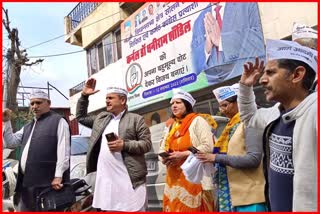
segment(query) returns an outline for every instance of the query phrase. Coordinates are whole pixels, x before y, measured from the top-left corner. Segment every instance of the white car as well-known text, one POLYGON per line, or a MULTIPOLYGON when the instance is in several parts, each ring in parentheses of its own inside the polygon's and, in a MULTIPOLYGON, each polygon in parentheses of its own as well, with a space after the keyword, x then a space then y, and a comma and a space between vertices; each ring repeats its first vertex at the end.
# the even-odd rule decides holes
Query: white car
POLYGON ((74 180, 78 179, 82 179, 86 181, 87 185, 83 188, 79 189, 87 189, 80 195, 76 197, 76 202, 68 209, 65 211, 79 212, 83 212, 96 211, 92 206, 95 176, 90 174, 86 176, 86 157, 89 146, 89 140, 90 136, 75 135, 71 137, 71 146, 70 169, 70 179, 74 180), (90 185, 91 187, 87 186, 90 185))
MULTIPOLYGON (((165 126, 165 122, 151 126, 150 128, 152 144, 152 148, 151 151, 145 154, 148 172, 147 177, 147 188, 148 202, 148 206, 147 211, 162 211, 163 203, 162 205, 163 199, 163 195, 165 183, 166 173, 166 167, 158 160, 158 155, 160 144, 165 126)), ((212 116, 218 124, 218 128, 215 132, 215 136, 218 138, 229 120, 228 118, 219 116, 212 116)))
POLYGON ((71 148, 70 167, 70 177, 71 179, 76 178, 81 178, 85 177, 86 173, 86 156, 89 146, 88 142, 90 137, 88 136, 75 135, 71 137, 71 148))

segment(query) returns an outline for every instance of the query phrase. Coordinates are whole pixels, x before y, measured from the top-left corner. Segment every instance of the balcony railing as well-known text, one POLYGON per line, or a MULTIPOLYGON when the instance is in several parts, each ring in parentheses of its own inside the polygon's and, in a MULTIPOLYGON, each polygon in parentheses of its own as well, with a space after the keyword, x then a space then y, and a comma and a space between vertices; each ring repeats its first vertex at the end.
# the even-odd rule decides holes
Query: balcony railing
POLYGON ((75 29, 82 20, 83 20, 95 10, 101 3, 91 3, 81 2, 76 5, 76 7, 68 14, 68 18, 69 16, 71 20, 71 25, 72 29, 71 30, 75 29))
POLYGON ((82 91, 83 88, 85 84, 85 81, 82 82, 70 89, 69 90, 69 95, 70 97, 82 91))

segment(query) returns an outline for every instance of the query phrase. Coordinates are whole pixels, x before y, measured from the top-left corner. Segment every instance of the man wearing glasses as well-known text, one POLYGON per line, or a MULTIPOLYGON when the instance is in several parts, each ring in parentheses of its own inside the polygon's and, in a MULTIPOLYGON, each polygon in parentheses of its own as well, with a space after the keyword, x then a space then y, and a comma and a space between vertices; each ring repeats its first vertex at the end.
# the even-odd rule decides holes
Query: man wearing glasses
POLYGON ((50 110, 51 101, 46 93, 40 90, 34 90, 30 96, 30 106, 31 110, 34 115, 34 119, 15 133, 13 133, 10 121, 11 115, 11 110, 4 108, 3 115, 3 137, 6 147, 10 148, 14 148, 18 146, 22 146, 22 153, 19 164, 19 169, 17 181, 15 198, 18 200, 17 211, 37 211, 36 199, 37 195, 45 188, 51 185, 53 189, 58 190, 62 188, 64 182, 69 181, 70 137, 69 125, 66 120, 58 114, 50 110))

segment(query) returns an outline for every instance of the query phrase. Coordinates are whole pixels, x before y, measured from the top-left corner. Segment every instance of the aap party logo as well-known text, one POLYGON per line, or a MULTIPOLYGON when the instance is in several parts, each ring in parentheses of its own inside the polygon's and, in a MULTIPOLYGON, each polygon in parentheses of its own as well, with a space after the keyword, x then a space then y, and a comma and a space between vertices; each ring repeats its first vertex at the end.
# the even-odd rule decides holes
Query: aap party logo
POLYGON ((132 63, 129 67, 126 73, 125 79, 126 83, 126 85, 127 89, 130 94, 134 93, 134 92, 143 85, 141 85, 142 81, 142 74, 143 74, 141 66, 137 63, 132 63))

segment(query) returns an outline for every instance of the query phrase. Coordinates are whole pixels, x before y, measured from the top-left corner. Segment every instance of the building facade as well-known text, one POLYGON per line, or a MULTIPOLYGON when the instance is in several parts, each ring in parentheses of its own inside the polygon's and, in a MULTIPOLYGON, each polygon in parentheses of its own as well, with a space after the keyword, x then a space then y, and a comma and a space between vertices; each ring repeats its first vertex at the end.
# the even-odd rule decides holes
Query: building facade
MULTIPOLYGON (((292 27, 294 22, 302 23, 317 29, 317 3, 282 3, 272 2, 224 3, 220 5, 198 2, 144 2, 138 3, 116 2, 105 2, 103 3, 79 3, 65 18, 65 42, 83 47, 87 53, 87 70, 88 76, 97 79, 96 87, 100 92, 90 97, 89 112, 94 114, 105 108, 105 88, 110 85, 125 87, 129 91, 128 102, 129 110, 143 115, 148 125, 152 125, 167 120, 170 116, 169 100, 172 95, 171 89, 178 87, 188 91, 198 100, 195 106, 195 111, 219 115, 218 104, 213 95, 212 90, 223 85, 228 85, 238 82, 242 71, 243 63, 256 57, 265 58, 264 44, 266 39, 291 39, 292 27), (211 34, 204 31, 204 17, 206 13, 212 13, 218 24, 220 35, 220 42, 213 48, 208 48, 205 43, 211 34), (216 12, 218 6, 220 11, 216 12)), ((76 104, 85 81, 70 89, 70 96, 71 114, 75 114, 76 104)), ((261 88, 257 86, 255 90, 257 95, 257 103, 261 106, 267 106, 272 104, 266 102, 261 88)))

